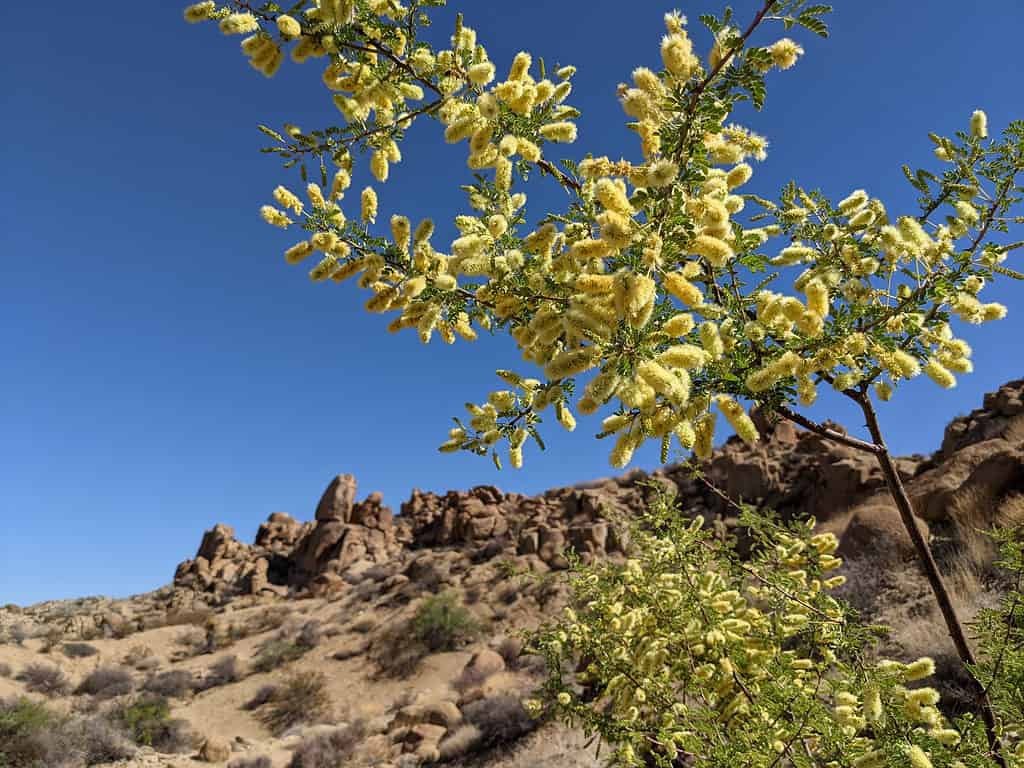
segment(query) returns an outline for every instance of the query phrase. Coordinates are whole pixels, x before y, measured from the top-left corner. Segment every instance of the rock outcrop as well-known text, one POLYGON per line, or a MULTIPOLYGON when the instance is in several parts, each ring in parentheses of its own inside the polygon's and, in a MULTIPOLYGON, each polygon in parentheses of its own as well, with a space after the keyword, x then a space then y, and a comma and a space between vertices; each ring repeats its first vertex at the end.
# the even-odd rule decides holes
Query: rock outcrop
MULTIPOLYGON (((690 467, 673 465, 648 473, 636 470, 617 478, 605 478, 532 496, 502 492, 491 485, 440 494, 415 490, 395 517, 377 492, 356 502, 357 482, 351 475, 339 475, 327 486, 311 522, 301 523, 284 513, 274 513, 260 526, 252 546, 238 541, 231 528, 220 524, 205 533, 195 558, 179 565, 174 585, 220 596, 295 591, 324 594, 340 587, 345 577, 422 549, 466 549, 476 561, 501 555, 525 558, 543 568, 565 568, 567 547, 586 559, 622 554, 627 544, 620 521, 644 509, 657 484, 675 493, 688 514, 698 514, 728 529, 734 525, 739 502, 771 508, 784 517, 808 513, 843 537, 843 550, 848 556, 884 540, 887 558, 910 556, 909 539, 902 529, 874 456, 796 428, 786 421, 772 425, 761 422, 763 441, 751 447, 732 437, 695 474, 690 467)), ((942 531, 954 525, 958 499, 969 493, 984 496, 994 503, 1009 493, 1024 492, 1024 379, 1008 383, 985 398, 984 407, 950 423, 941 448, 932 457, 914 456, 898 459, 897 466, 924 531, 942 531)))

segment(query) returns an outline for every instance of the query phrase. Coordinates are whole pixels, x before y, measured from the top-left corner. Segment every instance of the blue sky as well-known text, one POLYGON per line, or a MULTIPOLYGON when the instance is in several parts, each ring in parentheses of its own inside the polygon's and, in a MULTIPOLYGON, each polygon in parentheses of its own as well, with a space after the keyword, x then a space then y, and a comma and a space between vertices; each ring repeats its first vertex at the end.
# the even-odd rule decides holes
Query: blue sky
MULTIPOLYGON (((493 369, 521 362, 506 341, 422 346, 413 335, 387 335, 382 317, 365 314, 356 286, 312 286, 301 269, 285 267, 280 253, 294 238, 262 224, 256 212, 287 173, 262 154, 257 122, 323 127, 337 116, 319 82, 318 65, 287 66, 270 82, 248 68, 233 39, 224 39, 213 26, 187 27, 177 2, 107 4, 103 9, 65 1, 14 9, 37 34, 9 35, 2 52, 5 83, 0 102, 5 121, 0 240, 0 519, 0 602, 139 592, 170 582, 175 563, 193 554, 203 530, 218 521, 233 524, 244 539, 274 510, 309 519, 325 483, 339 471, 355 473, 363 494, 380 489, 395 510, 413 487, 442 491, 485 483, 525 493, 608 474, 607 450, 585 420, 574 436, 548 426, 549 453, 542 459, 528 448, 526 469, 498 474, 487 459, 437 454, 451 415, 496 387, 493 369)), ((839 1, 829 42, 798 35, 808 52, 797 69, 771 77, 766 111, 741 118, 773 143, 749 190, 772 194, 790 177, 838 197, 861 185, 896 210, 909 210, 914 198, 901 178, 900 164, 930 161, 929 129, 947 134, 964 127, 973 108, 985 107, 993 130, 1024 114, 1020 86, 1024 78, 1017 37, 1024 15, 1019 1, 892 3, 839 1)), ((581 139, 569 154, 636 154, 613 91, 639 63, 656 66, 662 14, 670 4, 608 0, 498 3, 465 0, 459 4, 501 69, 521 47, 554 62, 579 66, 572 103, 582 109, 581 139)), ((932 451, 948 419, 979 405, 984 392, 1024 373, 1019 366, 1020 285, 994 286, 986 298, 1011 305, 1010 319, 968 333, 978 370, 951 393, 917 381, 882 416, 895 451, 932 451)), ((395 212, 444 221, 463 209, 464 149, 444 148, 434 123, 414 133, 381 196, 382 221, 395 212)), ((718 5, 699 1, 681 8, 692 19, 718 5)), ((652 448, 635 463, 651 469, 658 460, 652 448)), ((746 0, 735 5, 741 19, 749 18, 755 6, 746 0)), ((762 43, 782 35, 778 27, 763 34, 762 43)), ((450 30, 445 11, 437 29, 450 30)), ((821 418, 834 399, 814 411, 821 418)))

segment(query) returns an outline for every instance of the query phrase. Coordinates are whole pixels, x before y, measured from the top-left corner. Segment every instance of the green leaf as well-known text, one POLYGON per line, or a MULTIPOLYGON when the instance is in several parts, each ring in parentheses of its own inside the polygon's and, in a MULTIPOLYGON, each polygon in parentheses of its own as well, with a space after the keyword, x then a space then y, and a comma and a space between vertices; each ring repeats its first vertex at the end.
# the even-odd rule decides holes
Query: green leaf
POLYGON ((261 124, 260 123, 257 127, 261 132, 282 143, 287 143, 285 138, 281 134, 266 126, 261 124))
POLYGON ((546 446, 535 427, 531 427, 527 428, 529 433, 538 445, 542 451, 546 451, 546 446))

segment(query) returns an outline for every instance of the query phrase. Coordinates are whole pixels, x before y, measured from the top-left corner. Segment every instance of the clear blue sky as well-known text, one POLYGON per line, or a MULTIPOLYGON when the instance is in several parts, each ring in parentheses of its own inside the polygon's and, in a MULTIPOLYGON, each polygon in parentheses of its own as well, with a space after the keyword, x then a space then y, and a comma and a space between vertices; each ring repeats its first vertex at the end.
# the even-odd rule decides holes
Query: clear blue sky
MULTIPOLYGON (((293 237, 262 224, 256 212, 285 172, 256 150, 263 144, 256 122, 321 127, 336 118, 314 65, 287 66, 270 82, 248 68, 236 45, 211 26, 185 26, 178 2, 86 4, 63 1, 14 8, 6 18, 7 36, 2 52, 5 81, 0 103, 4 119, 0 294, 0 602, 144 591, 169 582, 176 562, 193 554, 204 528, 223 520, 248 540, 268 513, 280 510, 308 519, 326 482, 341 470, 358 476, 362 494, 380 489, 395 509, 414 486, 438 491, 487 483, 526 493, 607 474, 607 450, 586 421, 572 437, 549 425, 549 454, 543 462, 528 447, 526 469, 498 475, 488 460, 436 453, 452 414, 495 387, 494 369, 519 360, 501 340, 451 347, 384 333, 385 319, 365 314, 355 286, 312 286, 301 269, 285 267, 280 253, 293 237)), ((1019 0, 904 2, 839 0, 830 41, 799 35, 808 53, 796 70, 771 77, 767 109, 747 124, 772 139, 772 150, 750 189, 770 194, 791 176, 838 197, 861 185, 897 210, 913 203, 898 166, 931 157, 926 132, 963 128, 973 108, 987 108, 993 129, 1024 115, 1018 35, 1024 16, 1019 0)), ((579 65, 573 102, 584 111, 576 153, 636 153, 613 92, 636 64, 656 65, 664 3, 609 0, 488 2, 464 0, 459 4, 501 67, 523 46, 551 62, 579 65)), ((1023 373, 1019 340, 1023 287, 1011 284, 986 294, 1012 306, 1009 320, 967 333, 979 369, 950 394, 921 381, 882 414, 894 448, 902 453, 936 448, 946 420, 979 405, 983 392, 1023 373)), ((446 220, 464 204, 456 186, 465 179, 463 148, 440 151, 436 125, 417 131, 382 195, 382 221, 395 212, 446 220)), ((692 18, 716 6, 703 0, 681 8, 692 18)), ((740 19, 749 18, 754 2, 737 3, 740 19)), ((639 466, 655 466, 653 449, 639 456, 639 466)))

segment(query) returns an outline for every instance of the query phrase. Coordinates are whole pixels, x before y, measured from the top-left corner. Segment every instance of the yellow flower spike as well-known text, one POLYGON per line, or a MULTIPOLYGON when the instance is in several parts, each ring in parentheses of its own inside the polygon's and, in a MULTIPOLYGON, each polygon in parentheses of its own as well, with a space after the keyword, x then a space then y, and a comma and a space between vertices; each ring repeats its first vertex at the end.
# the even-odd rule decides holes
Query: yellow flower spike
POLYGON ((940 386, 947 389, 951 389, 955 387, 957 382, 954 376, 948 369, 935 359, 931 359, 925 364, 924 371, 927 376, 940 386))
POLYGON ((977 110, 972 113, 970 124, 971 135, 976 138, 983 139, 988 138, 987 117, 985 112, 981 110, 977 110))
POLYGON ((378 198, 375 191, 372 187, 368 186, 361 192, 361 219, 364 225, 374 223, 378 214, 378 198))
MULTIPOLYGON (((935 664, 934 660, 928 657, 922 657, 905 667, 903 677, 905 681, 910 682, 921 680, 935 675, 935 664)), ((932 704, 937 702, 928 702, 932 704)))
POLYGON ((663 286, 667 291, 688 306, 698 307, 704 304, 704 297, 699 287, 687 280, 681 273, 675 272, 669 272, 664 275, 663 280, 663 286))
POLYGON ((312 244, 307 241, 301 241, 285 251, 285 259, 288 264, 296 264, 303 260, 312 254, 315 250, 312 244))
POLYGON ((716 399, 717 405, 737 434, 746 444, 751 445, 759 442, 760 436, 756 427, 744 408, 734 400, 721 394, 716 399))
POLYGON ((232 13, 221 20, 219 26, 221 32, 226 35, 245 34, 259 30, 259 21, 253 14, 246 12, 244 13, 232 13))
POLYGON ((803 55, 804 51, 801 47, 792 40, 788 38, 782 38, 768 48, 774 64, 781 69, 785 70, 790 68, 795 65, 799 56, 803 55))
POLYGON ((559 422, 567 431, 571 432, 575 430, 576 426, 576 421, 572 413, 564 403, 560 402, 556 404, 556 416, 559 422))
POLYGON ((286 14, 283 14, 277 17, 276 24, 279 31, 285 38, 295 38, 301 36, 302 30, 300 23, 292 17, 286 14))
POLYGON ((575 123, 564 121, 560 121, 541 126, 539 133, 546 139, 558 143, 572 143, 576 141, 577 135, 577 127, 575 123))
POLYGON ((377 181, 381 183, 386 182, 389 176, 389 163, 386 153, 381 150, 377 150, 372 154, 370 162, 370 168, 371 172, 377 181))
POLYGON ((918 745, 911 745, 906 749, 906 754, 910 762, 911 768, 933 768, 933 765, 927 753, 918 745))
POLYGON ((276 202, 284 208, 292 210, 295 215, 302 215, 304 205, 301 200, 292 192, 283 186, 279 186, 274 189, 273 196, 276 202))
POLYGON ((212 0, 204 0, 204 2, 195 3, 187 7, 184 12, 184 18, 187 23, 194 23, 209 20, 216 9, 216 3, 212 0))
POLYGON ((260 213, 262 217, 267 223, 280 228, 286 228, 294 222, 283 212, 269 205, 265 205, 260 208, 260 213))
POLYGON ((709 458, 712 452, 716 418, 715 413, 709 412, 697 419, 694 425, 695 438, 693 447, 693 451, 696 456, 701 459, 705 459, 709 458))

